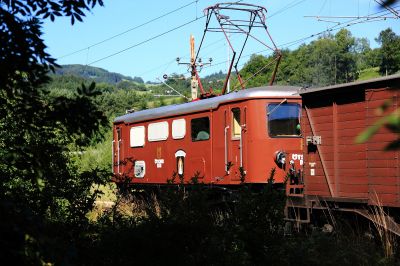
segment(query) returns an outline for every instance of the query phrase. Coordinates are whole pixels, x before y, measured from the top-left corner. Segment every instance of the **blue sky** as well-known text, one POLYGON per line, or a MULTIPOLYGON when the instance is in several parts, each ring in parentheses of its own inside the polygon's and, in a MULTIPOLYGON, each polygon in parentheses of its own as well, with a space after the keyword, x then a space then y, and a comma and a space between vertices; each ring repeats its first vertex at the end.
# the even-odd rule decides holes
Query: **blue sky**
MULTIPOLYGON (((170 75, 174 73, 189 75, 185 66, 179 65, 175 62, 176 57, 181 57, 184 62, 188 61, 190 52, 189 47, 190 34, 194 35, 197 48, 203 34, 205 23, 205 18, 201 18, 205 7, 213 5, 218 2, 204 0, 144 1, 122 0, 104 0, 105 6, 95 8, 88 13, 83 23, 76 22, 72 27, 69 19, 59 18, 54 22, 46 21, 43 26, 44 40, 48 47, 47 51, 54 57, 58 59, 58 64, 87 64, 131 76, 140 76, 146 81, 154 81, 165 74, 170 75), (187 6, 178 11, 95 46, 92 45, 133 28, 185 5, 187 6), (141 43, 158 35, 198 18, 198 20, 169 33, 142 44, 141 43), (98 60, 126 49, 126 51, 99 61, 98 60)), ((338 23, 345 27, 352 18, 329 18, 319 21, 315 18, 307 18, 303 16, 363 16, 376 13, 393 18, 393 15, 380 8, 374 0, 271 0, 269 1, 242 1, 263 6, 268 10, 267 17, 267 26, 274 41, 281 48, 288 48, 292 50, 302 43, 308 43, 317 38, 317 36, 289 45, 290 43, 326 30, 338 23)), ((205 75, 225 70, 228 51, 224 37, 221 33, 207 33, 200 55, 204 59, 212 57, 214 62, 210 67, 204 68, 200 74, 205 75)), ((374 40, 382 30, 390 27, 400 36, 400 19, 391 19, 387 18, 358 24, 347 27, 356 38, 365 37, 369 39, 372 48, 378 45, 374 40)), ((264 50, 256 41, 250 41, 243 55, 248 55, 264 50)), ((235 46, 239 51, 241 37, 232 36, 235 46)), ((253 33, 260 39, 266 39, 267 35, 263 32, 257 31, 253 33)), ((247 61, 249 57, 244 57, 239 66, 247 61)), ((400 10, 400 2, 394 8, 400 10)))

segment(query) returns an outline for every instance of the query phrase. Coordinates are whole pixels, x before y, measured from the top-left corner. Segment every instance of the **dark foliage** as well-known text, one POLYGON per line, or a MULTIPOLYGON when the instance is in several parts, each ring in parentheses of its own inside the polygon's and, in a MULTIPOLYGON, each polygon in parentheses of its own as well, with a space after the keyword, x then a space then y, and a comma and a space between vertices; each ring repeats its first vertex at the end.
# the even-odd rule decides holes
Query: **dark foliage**
MULTIPOLYGON (((89 233, 80 240, 77 256, 78 264, 93 265, 125 264, 146 265, 269 265, 391 265, 397 261, 396 257, 384 258, 381 250, 375 241, 366 235, 356 234, 352 227, 340 226, 341 221, 337 221, 338 225, 337 230, 332 233, 325 233, 316 227, 305 232, 285 236, 283 214, 286 199, 283 191, 276 190, 270 184, 257 193, 249 186, 243 186, 232 194, 217 193, 206 185, 198 184, 196 186, 184 187, 179 183, 174 186, 160 191, 156 191, 157 199, 154 204, 154 195, 136 196, 134 202, 143 204, 146 215, 139 218, 135 216, 124 216, 112 210, 101 217, 89 233)), ((115 205, 114 210, 119 208, 115 205)))
POLYGON ((91 265, 124 264, 131 261, 139 265, 154 265, 165 264, 188 265, 227 265, 247 265, 262 264, 269 261, 274 249, 278 249, 283 235, 283 214, 282 210, 285 198, 282 192, 270 189, 254 194, 249 187, 244 187, 240 190, 236 191, 234 197, 238 201, 221 201, 221 195, 203 184, 198 184, 189 188, 177 185, 159 193, 157 198, 158 208, 150 204, 146 207, 147 218, 139 219, 119 216, 117 212, 110 216, 106 215, 99 222, 98 227, 100 239, 87 239, 81 250, 81 255, 84 262, 91 265))
POLYGON ((35 17, 39 19, 43 19, 50 18, 53 22, 56 17, 66 16, 71 18, 71 23, 74 25, 75 19, 82 22, 82 18, 85 16, 84 11, 87 11, 96 6, 97 4, 103 6, 103 0, 78 0, 78 1, 60 0, 2 0, 1 3, 12 15, 20 15, 24 17, 35 17))
POLYGON ((78 174, 69 162, 67 145, 73 141, 87 137, 106 121, 92 100, 97 93, 94 88, 94 84, 88 87, 82 86, 72 101, 61 98, 47 99, 41 85, 48 80, 47 73, 56 66, 55 61, 45 50, 46 46, 41 38, 40 19, 50 17, 53 21, 55 16, 70 16, 72 20, 81 20, 84 11, 102 1, 13 1, 0 1, 0 52, 0 174, 1 178, 0 189, 0 212, 2 218, 0 224, 0 255, 3 261, 12 261, 16 264, 40 264, 53 261, 71 246, 61 244, 71 242, 88 224, 86 214, 92 207, 96 194, 89 191, 93 183, 102 183, 107 173, 98 172, 78 174), (53 245, 58 238, 57 234, 61 231, 66 231, 61 236, 60 245, 53 245))
MULTIPOLYGON (((98 109, 105 114, 108 120, 111 121, 118 115, 122 115, 129 109, 141 110, 146 106, 148 102, 154 100, 154 98, 150 92, 142 92, 143 85, 128 81, 123 81, 116 85, 112 85, 107 83, 96 83, 96 90, 100 93, 95 97, 91 97, 98 109)), ((46 97, 49 101, 53 101, 58 98, 63 99, 67 102, 78 98, 76 88, 81 86, 82 82, 87 84, 88 80, 80 77, 69 75, 52 75, 50 83, 44 84, 43 89, 47 92, 46 97)), ((111 129, 107 124, 107 130, 111 129)))
POLYGON ((8 97, 12 97, 15 93, 25 93, 29 94, 29 87, 34 87, 46 81, 46 73, 54 64, 55 60, 50 57, 45 51, 45 46, 41 38, 40 24, 39 20, 33 18, 26 20, 21 19, 3 8, 0 8, 0 19, 1 23, 0 30, 0 41, 2 45, 0 47, 0 78, 2 90, 6 92, 8 97), (26 86, 28 87, 22 91, 13 91, 26 86))

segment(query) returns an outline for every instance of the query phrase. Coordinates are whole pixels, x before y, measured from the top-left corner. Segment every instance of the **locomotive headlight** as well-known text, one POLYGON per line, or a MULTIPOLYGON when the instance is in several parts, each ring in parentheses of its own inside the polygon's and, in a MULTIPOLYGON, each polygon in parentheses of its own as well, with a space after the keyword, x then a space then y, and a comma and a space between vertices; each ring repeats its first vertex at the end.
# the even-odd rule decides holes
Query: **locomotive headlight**
POLYGON ((286 153, 282 151, 277 151, 275 155, 275 161, 278 166, 278 167, 283 168, 284 168, 286 161, 286 153))

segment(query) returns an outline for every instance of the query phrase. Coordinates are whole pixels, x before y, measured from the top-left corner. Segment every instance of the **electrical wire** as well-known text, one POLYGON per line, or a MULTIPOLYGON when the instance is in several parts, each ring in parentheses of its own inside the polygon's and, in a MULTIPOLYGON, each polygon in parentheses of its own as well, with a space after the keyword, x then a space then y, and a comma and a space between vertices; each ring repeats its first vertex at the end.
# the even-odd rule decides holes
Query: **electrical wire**
POLYGON ((318 13, 318 14, 322 14, 321 13, 323 10, 328 0, 325 0, 318 13))
POLYGON ((174 59, 168 62, 155 67, 151 69, 147 70, 144 72, 138 75, 138 76, 142 76, 157 70, 165 66, 167 66, 167 69, 171 64, 172 63, 176 61, 176 59, 174 59))
MULTIPOLYGON (((150 73, 162 67, 167 65, 170 66, 172 62, 175 62, 176 60, 177 59, 172 59, 174 60, 162 64, 156 67, 149 69, 151 70, 146 70, 146 71, 139 75, 140 76, 150 73)), ((217 40, 209 44, 203 48, 203 51, 212 46, 224 40, 225 40, 224 36, 223 38, 217 40)), ((180 57, 181 60, 187 58, 191 54, 187 53, 184 56, 180 57)), ((209 54, 208 52, 206 55, 209 54)), ((166 70, 165 68, 164 73, 166 70)), ((204 53, 203 56, 204 58, 204 53)))
MULTIPOLYGON (((103 57, 92 62, 87 65, 91 65, 104 60, 122 53, 136 47, 144 44, 158 38, 174 31, 188 25, 201 19, 205 17, 206 17, 206 15, 202 15, 204 16, 199 17, 175 27, 162 33, 156 35, 152 37, 140 42, 123 49, 116 52, 103 57)), ((232 5, 242 2, 244 0, 240 0, 229 4, 232 5)))
POLYGON ((88 64, 89 65, 99 62, 114 56, 122 53, 136 47, 144 44, 160 37, 179 29, 192 23, 196 21, 206 16, 204 16, 204 15, 200 17, 187 22, 180 25, 164 32, 156 35, 145 40, 128 47, 111 54, 108 55, 94 61, 88 64))
POLYGON ((293 1, 279 10, 273 13, 269 16, 268 15, 268 19, 270 19, 275 16, 288 10, 289 9, 294 7, 306 1, 307 0, 299 0, 301 1, 296 0, 294 1, 293 1))
POLYGON ((107 38, 100 41, 84 48, 80 49, 77 50, 62 56, 57 59, 61 59, 78 53, 86 50, 99 45, 130 32, 149 24, 169 15, 174 13, 191 5, 198 2, 198 0, 196 0, 177 8, 173 10, 163 14, 157 17, 147 21, 141 24, 128 29, 124 31, 107 38))

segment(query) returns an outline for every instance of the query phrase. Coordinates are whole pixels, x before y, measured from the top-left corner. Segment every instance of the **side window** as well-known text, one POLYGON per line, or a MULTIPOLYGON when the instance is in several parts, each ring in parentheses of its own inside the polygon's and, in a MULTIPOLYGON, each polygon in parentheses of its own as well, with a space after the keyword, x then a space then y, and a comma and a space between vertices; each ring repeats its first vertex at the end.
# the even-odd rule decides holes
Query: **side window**
POLYGON ((172 135, 173 139, 181 139, 185 137, 186 133, 186 123, 185 119, 176 119, 178 120, 173 120, 172 125, 172 135))
POLYGON ((169 129, 168 122, 160 122, 156 123, 152 123, 148 125, 148 140, 152 142, 155 141, 160 141, 165 140, 168 138, 169 134, 169 129))
POLYGON ((210 125, 209 118, 207 117, 203 117, 201 118, 192 119, 191 122, 191 135, 192 141, 197 141, 208 140, 210 137, 210 125))
POLYGON ((139 126, 135 127, 132 127, 130 130, 130 147, 143 147, 145 143, 145 127, 143 126, 139 126))
POLYGON ((240 139, 241 135, 241 127, 240 114, 241 116, 240 108, 234 108, 231 110, 232 116, 232 138, 236 139, 240 139))

